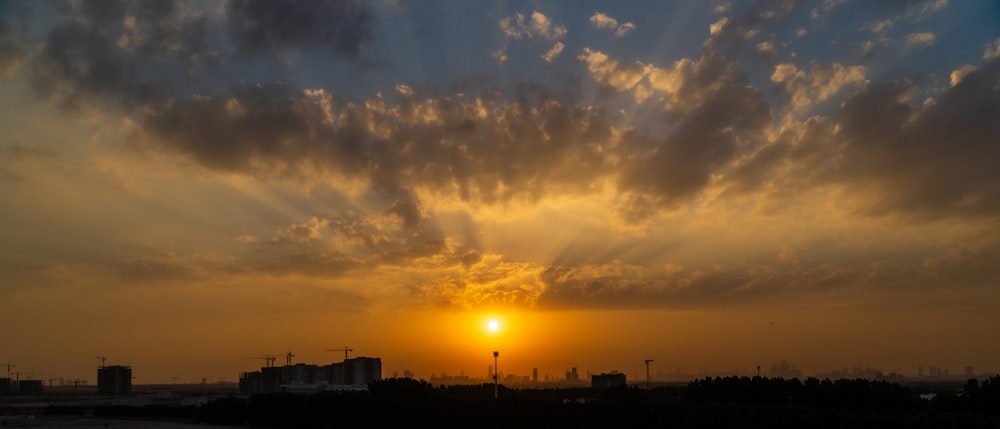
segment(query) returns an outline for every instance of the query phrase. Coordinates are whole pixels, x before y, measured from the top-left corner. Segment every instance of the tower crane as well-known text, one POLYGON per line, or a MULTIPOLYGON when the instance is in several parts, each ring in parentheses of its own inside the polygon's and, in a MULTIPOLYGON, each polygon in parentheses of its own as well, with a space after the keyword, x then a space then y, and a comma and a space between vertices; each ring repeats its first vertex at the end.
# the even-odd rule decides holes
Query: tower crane
POLYGON ((265 354, 266 355, 262 355, 254 357, 242 357, 242 359, 261 359, 265 360, 267 368, 268 367, 273 367, 274 363, 278 356, 265 354))
POLYGON ((16 367, 16 365, 15 364, 7 363, 5 364, 0 364, 7 367, 7 378, 10 379, 11 377, 11 369, 16 367))
POLYGON ((96 358, 101 360, 101 366, 102 368, 106 366, 106 362, 107 358, 104 356, 97 356, 96 358))
POLYGON ((296 356, 289 350, 285 355, 286 361, 286 366, 290 366, 292 358, 296 356))
POLYGON ((22 374, 27 376, 26 380, 31 380, 33 375, 42 374, 39 372, 17 372, 16 375, 18 382, 22 374))
POLYGON ((345 346, 344 348, 338 349, 326 349, 323 351, 343 351, 345 355, 344 362, 345 360, 345 363, 348 358, 348 353, 354 350, 345 346))

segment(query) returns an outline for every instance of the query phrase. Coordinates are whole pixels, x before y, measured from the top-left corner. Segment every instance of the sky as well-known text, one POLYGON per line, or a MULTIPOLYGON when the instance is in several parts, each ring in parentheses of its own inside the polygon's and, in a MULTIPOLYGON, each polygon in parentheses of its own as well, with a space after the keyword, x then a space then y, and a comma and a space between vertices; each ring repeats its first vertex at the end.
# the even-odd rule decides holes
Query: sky
POLYGON ((137 384, 227 379, 262 365, 259 355, 294 353, 293 362, 338 363, 346 346, 354 356, 381 357, 385 377, 410 369, 419 379, 442 373, 485 377, 497 349, 502 373, 562 376, 571 366, 583 373, 622 371, 635 381, 652 358, 651 372, 748 371, 787 359, 808 374, 862 366, 910 374, 927 367, 999 372, 1000 210, 1000 3, 987 1, 552 1, 85 1, 0 1, 0 360, 37 379, 95 379, 99 361, 132 366, 137 384))

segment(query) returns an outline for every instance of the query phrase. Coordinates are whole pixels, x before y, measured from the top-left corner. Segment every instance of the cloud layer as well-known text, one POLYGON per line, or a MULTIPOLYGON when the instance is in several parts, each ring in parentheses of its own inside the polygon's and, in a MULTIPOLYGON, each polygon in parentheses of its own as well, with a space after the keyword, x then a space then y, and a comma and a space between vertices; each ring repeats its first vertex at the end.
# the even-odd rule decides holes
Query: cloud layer
MULTIPOLYGON (((109 264, 118 279, 128 283, 208 281, 212 278, 255 275, 323 279, 391 275, 394 286, 426 305, 467 308, 495 303, 559 308, 693 306, 846 288, 932 288, 927 279, 954 276, 977 288, 998 276, 982 262, 997 254, 992 238, 972 250, 943 254, 933 248, 953 242, 929 238, 922 249, 864 253, 871 259, 854 260, 848 247, 830 258, 793 258, 788 243, 800 238, 759 236, 741 230, 778 218, 794 219, 803 210, 823 214, 815 225, 910 222, 935 228, 950 222, 974 225, 961 234, 993 233, 1000 210, 1000 121, 1000 63, 995 40, 982 42, 982 57, 952 65, 939 77, 888 74, 855 47, 898 44, 906 54, 947 42, 947 36, 920 30, 918 17, 940 14, 948 2, 914 3, 886 18, 850 24, 852 56, 803 58, 807 50, 790 41, 814 36, 792 20, 817 21, 839 16, 840 1, 807 12, 798 1, 761 4, 737 13, 723 7, 708 11, 712 21, 699 23, 701 43, 695 53, 669 59, 615 52, 614 45, 638 36, 637 25, 598 11, 576 22, 549 11, 525 10, 485 17, 485 29, 502 48, 480 48, 481 61, 507 62, 512 49, 527 50, 538 67, 561 67, 539 79, 483 85, 459 92, 418 81, 388 81, 361 97, 343 95, 352 83, 336 80, 314 86, 292 70, 347 67, 359 83, 368 58, 392 57, 380 44, 380 14, 395 13, 367 2, 231 1, 216 9, 187 2, 69 2, 38 39, 0 23, 0 79, 27 81, 33 96, 70 114, 107 116, 128 125, 119 130, 129 154, 189 162, 208 177, 251 177, 264 183, 290 182, 329 190, 350 203, 335 210, 312 209, 259 230, 232 234, 238 250, 173 255, 151 254, 109 264), (587 204, 603 222, 593 235, 638 234, 631 247, 655 249, 655 239, 675 236, 665 225, 674 221, 698 230, 702 241, 722 233, 733 247, 760 240, 763 250, 693 263, 673 251, 640 258, 618 248, 585 262, 535 259, 477 239, 485 225, 547 223, 547 219, 519 219, 559 204, 587 204), (578 31, 616 36, 597 44, 570 37, 578 31), (463 215, 471 226, 461 233, 451 222, 463 215), (958 275, 957 266, 982 274, 974 279, 958 275), (731 223, 742 215, 748 225, 731 223)), ((1 171, 9 182, 21 176, 11 151, 1 171)), ((845 229, 814 232, 816 240, 844 240, 845 229)))

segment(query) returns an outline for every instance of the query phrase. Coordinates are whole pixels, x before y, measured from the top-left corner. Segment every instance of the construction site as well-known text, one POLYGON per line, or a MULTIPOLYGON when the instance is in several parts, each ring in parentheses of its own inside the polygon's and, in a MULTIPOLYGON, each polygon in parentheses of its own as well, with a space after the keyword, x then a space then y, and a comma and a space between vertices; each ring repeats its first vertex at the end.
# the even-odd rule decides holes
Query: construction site
POLYGON ((381 359, 376 357, 360 357, 350 358, 349 354, 353 349, 345 347, 341 349, 327 349, 326 351, 344 351, 344 358, 342 362, 323 365, 300 363, 291 363, 294 356, 289 350, 284 356, 286 365, 280 366, 275 365, 278 355, 264 355, 253 357, 245 357, 245 359, 260 359, 265 361, 265 365, 260 370, 240 373, 239 380, 239 390, 241 394, 246 395, 257 393, 285 392, 300 393, 311 393, 325 391, 367 390, 370 382, 381 379, 381 359))

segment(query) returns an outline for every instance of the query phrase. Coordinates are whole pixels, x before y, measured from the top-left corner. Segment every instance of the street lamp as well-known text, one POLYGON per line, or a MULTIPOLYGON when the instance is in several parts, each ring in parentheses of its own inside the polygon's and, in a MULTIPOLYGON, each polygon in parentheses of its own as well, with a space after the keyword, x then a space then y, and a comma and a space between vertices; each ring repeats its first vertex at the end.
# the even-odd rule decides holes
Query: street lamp
POLYGON ((649 364, 654 361, 650 359, 646 359, 648 360, 645 360, 646 370, 646 386, 648 390, 650 387, 650 379, 649 364))
POLYGON ((499 351, 492 351, 495 362, 494 367, 494 392, 495 400, 498 399, 498 376, 499 372, 498 365, 498 359, 499 351))

